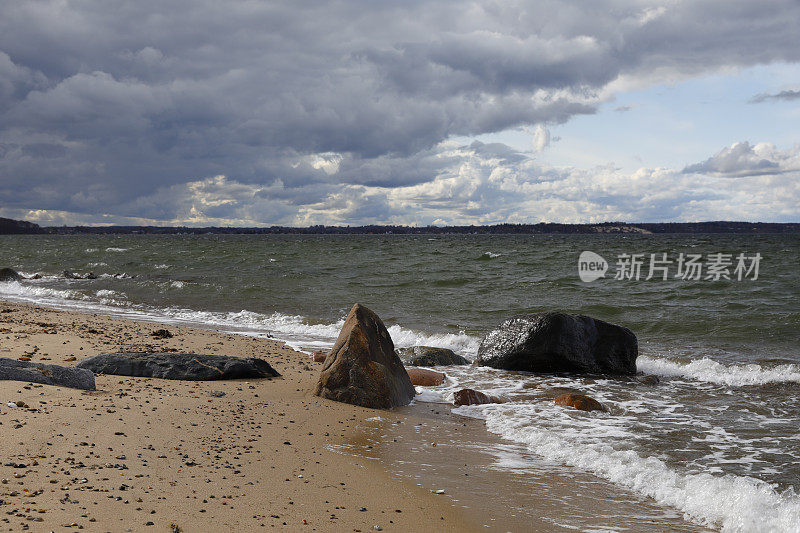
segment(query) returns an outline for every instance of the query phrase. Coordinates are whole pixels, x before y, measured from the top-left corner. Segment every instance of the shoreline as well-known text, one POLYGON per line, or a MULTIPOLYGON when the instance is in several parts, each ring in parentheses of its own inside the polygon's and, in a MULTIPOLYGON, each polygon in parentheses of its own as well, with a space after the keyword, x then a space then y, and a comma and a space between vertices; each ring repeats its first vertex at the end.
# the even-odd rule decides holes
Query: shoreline
POLYGON ((186 532, 205 528, 246 530, 285 526, 291 529, 369 531, 376 525, 385 530, 477 531, 447 498, 398 479, 372 459, 332 451, 361 438, 369 418, 403 416, 324 400, 310 394, 319 370, 306 356, 277 341, 194 328, 54 309, 0 300, 0 357, 29 356, 34 361, 68 366, 97 353, 127 350, 175 350, 263 357, 283 375, 277 379, 192 382, 118 376, 96 376, 98 390, 90 392, 12 381, 0 381, 0 431, 7 446, 4 465, 0 467, 0 510, 4 511, 0 529, 60 530, 79 527, 91 531, 130 530, 166 531, 174 524, 186 532), (164 326, 175 337, 155 340, 149 333, 164 326), (24 401, 30 409, 6 407, 8 401, 24 401), (211 396, 212 390, 226 393, 223 397, 211 396))
POLYGON ((105 523, 136 531, 153 521, 156 530, 174 523, 187 531, 210 526, 246 530, 274 527, 368 531, 374 528, 443 531, 567 531, 583 521, 588 528, 596 524, 596 516, 614 516, 613 524, 648 530, 703 531, 703 527, 684 521, 678 513, 586 473, 542 461, 536 472, 497 467, 513 453, 531 459, 529 452, 490 433, 481 420, 451 414, 449 405, 421 402, 384 412, 320 399, 311 394, 321 366, 280 341, 241 334, 32 305, 0 300, 0 329, 8 338, 0 346, 0 358, 28 355, 36 362, 73 365, 83 357, 114 351, 179 351, 262 357, 283 375, 277 379, 194 382, 98 375, 96 393, 0 380, 0 434, 20 448, 8 461, 27 465, 25 469, 1 467, 3 510, 31 509, 0 528, 43 520, 50 529, 74 523, 99 532, 105 523), (7 409, 4 403, 20 399, 40 412, 7 409), (65 459, 83 457, 84 467, 65 473, 65 459), (157 340, 149 334, 158 329, 168 328, 175 337, 157 340), (576 517, 574 504, 564 508, 564 501, 581 501, 581 517, 576 517), (154 481, 151 464, 168 474, 154 481), (587 497, 586 488, 611 497, 587 497), (212 390, 226 393, 221 397, 211 396, 212 390), (162 493, 178 494, 162 500, 162 493), (114 431, 103 431, 106 421, 114 431))

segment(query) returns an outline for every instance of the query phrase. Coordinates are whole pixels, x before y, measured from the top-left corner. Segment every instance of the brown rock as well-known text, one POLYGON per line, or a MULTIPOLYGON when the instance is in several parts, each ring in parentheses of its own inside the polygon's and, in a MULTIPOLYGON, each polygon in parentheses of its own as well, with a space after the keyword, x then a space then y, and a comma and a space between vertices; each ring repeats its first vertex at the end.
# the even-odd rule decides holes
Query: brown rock
POLYGON ((592 411, 596 410, 603 411, 607 411, 606 407, 596 400, 583 394, 576 394, 570 393, 561 395, 555 398, 555 404, 570 407, 580 410, 587 411, 592 411))
POLYGON ((409 404, 415 393, 414 387, 401 361, 395 352, 393 343, 386 328, 378 316, 367 308, 359 304, 355 304, 348 315, 337 340, 326 359, 315 391, 316 395, 333 400, 373 408, 389 408, 409 404))
POLYGON ((465 405, 476 405, 494 403, 502 403, 501 399, 495 396, 491 396, 472 389, 464 389, 457 391, 454 395, 454 405, 458 406, 465 405))
POLYGON ((325 362, 325 361, 327 357, 328 353, 323 351, 316 351, 312 353, 312 358, 314 362, 325 362))
POLYGON ((419 368, 411 368, 406 370, 413 385, 426 386, 434 386, 441 385, 444 381, 446 377, 444 373, 438 372, 431 370, 419 368))

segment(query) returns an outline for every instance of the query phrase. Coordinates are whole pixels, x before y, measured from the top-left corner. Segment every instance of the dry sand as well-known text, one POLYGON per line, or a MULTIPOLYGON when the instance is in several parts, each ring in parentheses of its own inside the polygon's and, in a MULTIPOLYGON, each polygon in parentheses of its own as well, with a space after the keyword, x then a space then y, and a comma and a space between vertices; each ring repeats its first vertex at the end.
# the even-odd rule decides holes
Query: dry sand
POLYGON ((100 531, 257 531, 266 528, 327 531, 373 531, 376 525, 385 530, 422 531, 467 531, 480 529, 445 496, 433 495, 430 490, 388 474, 377 460, 334 452, 363 438, 359 434, 378 413, 390 423, 399 415, 322 400, 310 394, 321 367, 277 341, 222 333, 0 302, 0 357, 30 357, 32 361, 72 366, 85 357, 112 351, 182 351, 265 358, 283 376, 278 379, 192 382, 113 376, 97 376, 97 391, 90 392, 11 381, 0 381, 0 438, 3 464, 0 468, 0 530, 65 531, 78 529, 100 531), (158 328, 169 328, 175 337, 160 340, 149 335, 158 328), (22 400, 29 408, 8 408, 6 402, 22 400))

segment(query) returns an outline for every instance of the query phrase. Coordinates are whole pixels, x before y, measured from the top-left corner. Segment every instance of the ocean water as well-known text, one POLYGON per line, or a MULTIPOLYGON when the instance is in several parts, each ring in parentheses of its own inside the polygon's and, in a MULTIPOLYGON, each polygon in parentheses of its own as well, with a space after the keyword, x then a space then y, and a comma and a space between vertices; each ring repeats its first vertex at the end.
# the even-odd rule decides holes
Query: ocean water
MULTIPOLYGON (((352 303, 361 302, 381 315, 397 346, 430 345, 446 347, 473 359, 482 336, 505 318, 521 313, 554 310, 586 314, 629 327, 640 341, 639 371, 659 376, 659 385, 645 385, 623 378, 543 376, 470 367, 448 368, 448 380, 442 387, 420 388, 417 402, 446 405, 455 390, 467 386, 507 398, 505 404, 452 408, 454 413, 483 420, 487 429, 539 459, 597 477, 681 514, 686 521, 725 531, 800 531, 800 315, 800 235, 755 235, 345 236, 1 236, 0 264, 42 279, 0 284, 0 298, 163 321, 205 325, 252 335, 271 335, 307 351, 331 346, 352 303), (567 388, 592 395, 610 408, 608 413, 584 413, 556 407, 551 398, 567 388), (578 277, 578 257, 585 250, 601 255, 611 266, 605 277, 586 283, 578 277), (618 262, 633 254, 643 254, 640 279, 614 279, 618 262), (704 267, 699 280, 676 277, 680 256, 699 255, 704 267), (666 281, 659 274, 646 281, 652 254, 669 261, 666 281), (718 252, 729 279, 705 279, 718 252), (759 253, 758 274, 735 271, 739 254, 744 254, 745 266, 759 253), (97 274, 97 279, 65 280, 62 270, 97 274)), ((515 470, 525 471, 525 460, 513 460, 515 470)))

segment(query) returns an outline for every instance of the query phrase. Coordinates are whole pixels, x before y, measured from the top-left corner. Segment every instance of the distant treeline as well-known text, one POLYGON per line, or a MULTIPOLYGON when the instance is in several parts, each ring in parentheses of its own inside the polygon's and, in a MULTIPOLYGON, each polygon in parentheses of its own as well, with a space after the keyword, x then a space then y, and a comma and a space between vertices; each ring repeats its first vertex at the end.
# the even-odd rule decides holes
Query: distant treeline
POLYGON ((708 233, 800 233, 800 223, 733 222, 729 221, 678 223, 644 223, 634 224, 618 222, 611 222, 592 224, 567 224, 551 223, 529 224, 502 224, 486 226, 427 226, 423 227, 380 225, 354 226, 328 226, 320 225, 300 228, 279 226, 265 227, 202 227, 114 226, 76 226, 42 227, 29 222, 0 218, 0 234, 18 234, 22 233, 39 234, 589 234, 708 233))
POLYGON ((0 234, 26 234, 47 233, 41 227, 34 223, 5 218, 0 217, 0 234))

